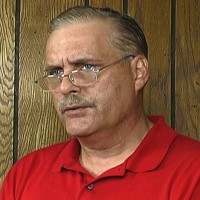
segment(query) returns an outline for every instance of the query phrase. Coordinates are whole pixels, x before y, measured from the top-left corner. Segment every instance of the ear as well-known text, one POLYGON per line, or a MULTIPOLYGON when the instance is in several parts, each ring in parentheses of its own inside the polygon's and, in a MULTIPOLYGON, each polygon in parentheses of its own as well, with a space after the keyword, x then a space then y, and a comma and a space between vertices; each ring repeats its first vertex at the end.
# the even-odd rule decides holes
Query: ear
POLYGON ((149 78, 149 75, 148 62, 145 56, 143 55, 138 55, 132 60, 131 65, 132 71, 134 72, 135 82, 135 90, 137 91, 141 91, 139 90, 143 89, 147 82, 149 78))

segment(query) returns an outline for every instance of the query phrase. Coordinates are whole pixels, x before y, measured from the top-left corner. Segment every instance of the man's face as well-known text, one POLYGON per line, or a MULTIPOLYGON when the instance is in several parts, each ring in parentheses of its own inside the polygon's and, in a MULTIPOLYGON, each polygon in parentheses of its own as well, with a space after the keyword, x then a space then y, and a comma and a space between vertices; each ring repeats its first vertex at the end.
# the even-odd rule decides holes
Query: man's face
MULTIPOLYGON (((52 93, 57 111, 69 134, 79 137, 88 136, 101 131, 112 131, 123 125, 126 120, 136 115, 138 106, 136 100, 137 92, 135 91, 134 84, 135 76, 128 63, 125 65, 123 61, 102 71, 98 75, 98 80, 88 86, 79 87, 75 86, 69 81, 68 77, 63 78, 62 82, 58 90, 52 93), (65 101, 67 99, 70 101, 65 101)), ((95 20, 82 23, 75 23, 71 25, 68 25, 52 32, 47 43, 46 54, 47 66, 55 68, 60 68, 67 74, 76 69, 79 64, 89 64, 102 66, 113 62, 121 58, 121 56, 117 50, 111 45, 109 33, 110 29, 109 23, 95 20)))

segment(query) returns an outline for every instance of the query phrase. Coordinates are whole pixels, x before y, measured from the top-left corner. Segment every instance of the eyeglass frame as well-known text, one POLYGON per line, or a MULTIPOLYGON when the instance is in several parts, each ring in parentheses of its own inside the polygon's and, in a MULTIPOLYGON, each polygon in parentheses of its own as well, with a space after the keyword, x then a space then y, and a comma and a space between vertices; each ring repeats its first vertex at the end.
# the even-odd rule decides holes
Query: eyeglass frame
MULTIPOLYGON (((71 84, 72 84, 78 87, 81 87, 81 85, 78 85, 73 82, 73 77, 70 76, 74 73, 80 72, 78 71, 83 71, 82 67, 81 69, 71 71, 69 74, 63 74, 58 76, 52 75, 50 75, 48 74, 34 81, 35 83, 39 85, 42 90, 46 92, 55 91, 53 90, 46 90, 41 87, 39 83, 40 80, 46 78, 58 78, 60 80, 60 84, 61 84, 64 77, 68 77, 69 80, 71 84)), ((96 69, 86 69, 88 70, 95 73, 96 75, 96 79, 92 82, 85 85, 86 86, 90 85, 91 84, 96 81, 97 81, 98 77, 99 76, 97 76, 100 71, 116 64, 119 63, 124 60, 133 57, 131 58, 135 58, 135 56, 131 54, 127 55, 123 57, 118 60, 106 65, 102 67, 100 67, 96 69)), ((96 67, 99 65, 93 65, 96 67)))

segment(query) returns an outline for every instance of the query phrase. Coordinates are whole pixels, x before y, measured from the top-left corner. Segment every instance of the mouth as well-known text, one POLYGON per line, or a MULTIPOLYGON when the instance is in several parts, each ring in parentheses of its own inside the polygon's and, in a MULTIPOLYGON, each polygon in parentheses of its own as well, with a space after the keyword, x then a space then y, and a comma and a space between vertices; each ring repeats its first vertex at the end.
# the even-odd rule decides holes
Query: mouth
POLYGON ((85 106, 76 105, 72 106, 69 106, 65 108, 62 110, 61 111, 62 116, 63 114, 72 115, 80 115, 81 113, 81 115, 85 112, 87 108, 91 108, 89 106, 85 106))

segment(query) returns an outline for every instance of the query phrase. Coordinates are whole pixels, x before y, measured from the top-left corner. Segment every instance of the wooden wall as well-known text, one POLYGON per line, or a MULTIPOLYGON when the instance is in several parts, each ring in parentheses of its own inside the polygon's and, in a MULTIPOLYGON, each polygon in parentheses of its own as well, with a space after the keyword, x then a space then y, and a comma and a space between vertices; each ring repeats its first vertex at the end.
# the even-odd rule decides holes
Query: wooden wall
POLYGON ((149 60, 151 77, 145 92, 145 105, 147 114, 153 114, 164 115, 168 123, 177 130, 200 141, 200 33, 199 29, 200 21, 200 0, 183 0, 179 1, 173 0, 94 0, 87 1, 81 0, 37 0, 31 1, 21 0, 0 0, 0 184, 9 169, 15 161, 24 155, 36 149, 61 141, 69 139, 57 116, 52 103, 51 97, 47 94, 40 91, 34 84, 34 80, 39 77, 44 66, 44 49, 47 36, 47 27, 49 20, 65 9, 74 5, 81 5, 106 6, 113 8, 123 13, 127 13, 135 17, 142 27, 147 37, 149 45, 149 60))

